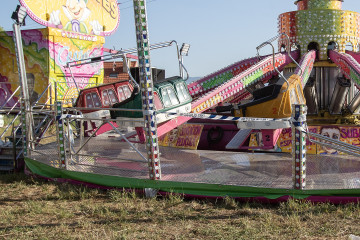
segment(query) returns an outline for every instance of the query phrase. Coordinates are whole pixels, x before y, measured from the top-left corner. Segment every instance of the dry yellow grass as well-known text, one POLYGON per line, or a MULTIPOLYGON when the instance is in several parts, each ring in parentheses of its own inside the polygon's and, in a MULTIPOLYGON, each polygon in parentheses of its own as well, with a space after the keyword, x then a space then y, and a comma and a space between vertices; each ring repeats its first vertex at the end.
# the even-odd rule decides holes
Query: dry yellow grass
POLYGON ((360 235, 360 204, 352 204, 335 206, 331 204, 313 204, 306 202, 291 201, 275 205, 271 205, 255 203, 239 203, 230 198, 216 201, 184 200, 181 196, 171 196, 153 199, 147 199, 132 193, 124 193, 120 191, 107 191, 51 182, 44 182, 21 174, 19 175, 0 175, 0 239, 172 239, 348 239, 350 234, 360 235))

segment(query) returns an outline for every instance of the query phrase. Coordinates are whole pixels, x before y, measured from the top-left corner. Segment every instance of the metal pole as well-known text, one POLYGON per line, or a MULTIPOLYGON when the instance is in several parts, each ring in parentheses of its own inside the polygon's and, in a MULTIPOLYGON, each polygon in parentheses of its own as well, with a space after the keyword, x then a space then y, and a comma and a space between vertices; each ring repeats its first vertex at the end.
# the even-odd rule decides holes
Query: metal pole
POLYGON ((54 97, 55 95, 54 104, 54 108, 56 111, 56 106, 55 106, 58 100, 57 87, 57 83, 58 82, 54 81, 54 97))
POLYGON ((145 124, 146 142, 146 146, 148 154, 148 162, 150 179, 155 180, 161 179, 161 171, 159 153, 159 149, 157 133, 157 126, 154 105, 153 83, 150 58, 150 45, 147 21, 146 2, 145 0, 133 0, 136 32, 139 67, 140 71, 140 83, 142 98, 142 107, 145 124))
MULTIPOLYGON (((71 161, 73 160, 72 157, 72 146, 73 148, 71 140, 72 136, 72 133, 70 127, 71 129, 69 118, 66 119, 67 127, 67 137, 69 150, 68 153, 68 157, 71 161)), ((66 166, 68 166, 68 161, 66 161, 66 166)), ((64 120, 63 123, 64 125, 64 120)))
POLYGON ((292 126, 292 154, 294 162, 293 165, 293 177, 294 189, 298 189, 303 190, 306 185, 306 117, 307 109, 306 105, 300 104, 299 105, 295 104, 293 107, 293 111, 292 115, 293 119, 292 126))
POLYGON ((67 169, 67 165, 65 147, 64 127, 63 125, 64 123, 63 119, 61 119, 62 113, 63 115, 62 103, 59 101, 57 101, 56 104, 56 109, 55 116, 57 124, 57 129, 58 137, 57 135, 58 141, 58 151, 60 162, 60 168, 64 168, 67 169))
POLYGON ((26 146, 29 150, 32 146, 31 141, 32 143, 33 130, 31 107, 30 105, 28 88, 26 74, 25 60, 24 57, 22 41, 20 28, 20 24, 13 23, 13 29, 14 35, 13 37, 15 45, 15 50, 17 59, 17 63, 19 75, 19 83, 22 89, 22 97, 24 101, 25 118, 26 130, 26 146))
MULTIPOLYGON (((27 157, 28 155, 28 142, 27 136, 26 117, 25 104, 23 99, 21 99, 21 106, 20 104, 21 110, 21 123, 22 129, 21 127, 23 149, 24 157, 27 157)), ((17 140, 16 137, 13 141, 13 144, 15 145, 17 144, 17 140)))
POLYGON ((48 97, 50 94, 50 106, 52 106, 53 102, 53 98, 52 100, 53 96, 53 91, 52 93, 53 89, 53 84, 52 83, 48 83, 50 84, 48 91, 49 93, 48 97))

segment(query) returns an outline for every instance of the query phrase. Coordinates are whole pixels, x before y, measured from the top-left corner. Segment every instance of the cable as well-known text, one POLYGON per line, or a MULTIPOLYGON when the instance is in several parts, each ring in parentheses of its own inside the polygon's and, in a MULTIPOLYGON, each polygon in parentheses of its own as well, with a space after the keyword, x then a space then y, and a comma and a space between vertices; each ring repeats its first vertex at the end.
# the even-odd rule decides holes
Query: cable
MULTIPOLYGON (((133 8, 133 6, 129 6, 129 7, 120 8, 120 10, 123 10, 133 8)), ((158 0, 149 0, 147 1, 146 2, 146 3, 150 3, 158 0)), ((122 2, 125 3, 132 1, 133 0, 129 0, 129 1, 122 2)))
POLYGON ((133 0, 129 0, 124 2, 120 2, 117 4, 122 4, 130 2, 134 1, 133 0))

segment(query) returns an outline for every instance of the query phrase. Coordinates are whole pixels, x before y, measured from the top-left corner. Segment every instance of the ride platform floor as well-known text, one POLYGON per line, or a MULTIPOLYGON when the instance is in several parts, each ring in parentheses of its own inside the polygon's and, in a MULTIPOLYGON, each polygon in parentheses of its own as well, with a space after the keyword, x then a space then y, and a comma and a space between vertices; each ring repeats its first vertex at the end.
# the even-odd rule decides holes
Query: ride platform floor
MULTIPOLYGON (((230 152, 203 150, 191 150, 166 147, 160 147, 160 156, 162 175, 162 180, 167 181, 201 183, 269 188, 292 189, 293 185, 292 181, 293 163, 291 154, 285 153, 264 153, 230 152)), ((148 164, 128 143, 121 141, 120 137, 115 138, 108 134, 104 134, 91 139, 82 149, 79 154, 70 156, 67 150, 68 170, 73 171, 142 179, 149 179, 148 164)), ((306 189, 360 189, 360 159, 347 155, 307 155, 306 189)), ((56 142, 37 147, 31 154, 30 158, 55 167, 59 166, 56 142)), ((145 145, 136 143, 134 145, 143 156, 147 157, 145 145)), ((80 146, 79 139, 75 139, 74 150, 79 150, 80 146)))

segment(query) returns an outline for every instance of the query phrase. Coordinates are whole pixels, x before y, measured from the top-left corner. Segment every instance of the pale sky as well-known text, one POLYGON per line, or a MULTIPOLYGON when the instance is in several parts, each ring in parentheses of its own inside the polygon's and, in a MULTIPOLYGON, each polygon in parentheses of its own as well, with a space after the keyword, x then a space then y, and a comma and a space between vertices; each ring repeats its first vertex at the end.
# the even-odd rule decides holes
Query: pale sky
MULTIPOLYGON (((277 18, 279 14, 296 10, 295 0, 253 0, 249 1, 243 0, 149 0, 147 5, 150 42, 155 43, 171 40, 176 40, 180 45, 184 42, 191 44, 189 56, 185 57, 184 63, 191 77, 200 77, 211 73, 237 61, 256 55, 256 46, 277 35, 277 18)), ((119 0, 120 4, 120 24, 118 30, 112 36, 106 37, 105 47, 118 49, 123 48, 132 48, 136 46, 132 0, 119 0)), ((167 77, 178 74, 175 48, 151 51, 152 65, 156 67, 166 69, 167 77)), ((6 30, 12 30, 12 23, 11 14, 19 3, 17 0, 0 0, 3 2, 0 11, 0 25, 6 30)), ((345 0, 342 9, 360 12, 359 0, 345 0)), ((27 25, 24 29, 42 27, 27 17, 27 25)), ((265 54, 270 52, 270 48, 260 52, 265 54)))

